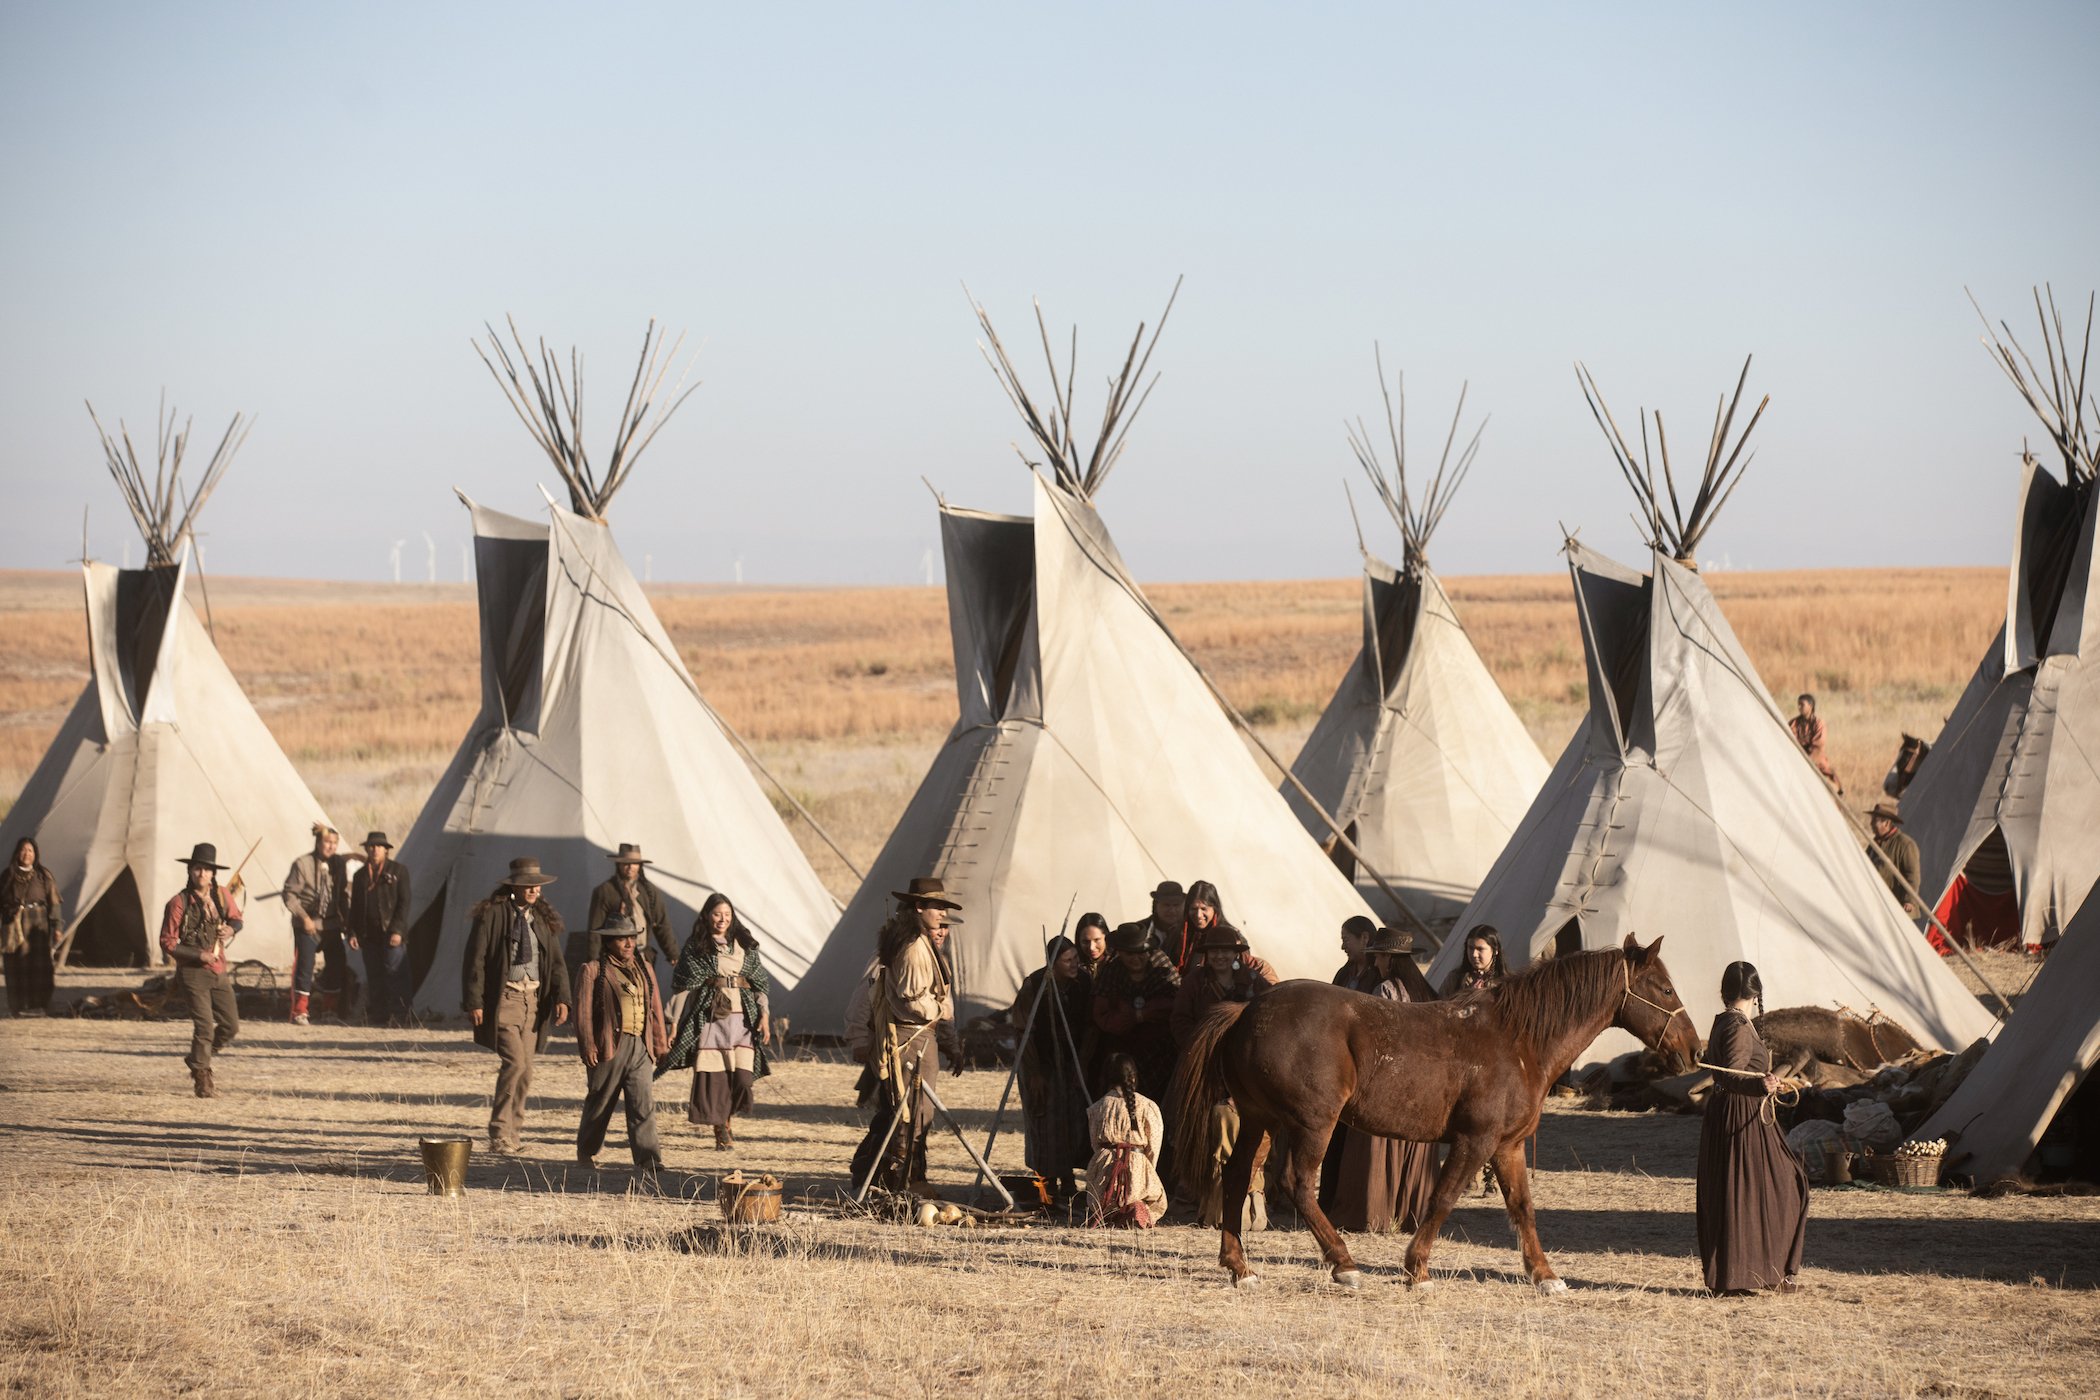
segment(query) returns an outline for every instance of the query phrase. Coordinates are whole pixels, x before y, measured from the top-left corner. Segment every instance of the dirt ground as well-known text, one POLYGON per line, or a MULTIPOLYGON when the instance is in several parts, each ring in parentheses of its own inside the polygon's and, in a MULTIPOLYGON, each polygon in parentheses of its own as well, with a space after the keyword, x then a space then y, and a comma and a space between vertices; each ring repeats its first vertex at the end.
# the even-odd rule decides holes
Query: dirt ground
MULTIPOLYGON (((1717 1302, 1702 1295, 1692 1219, 1696 1118, 1552 1111, 1538 1136, 1542 1237, 1573 1291, 1549 1301, 1527 1287, 1500 1204, 1469 1195, 1434 1258, 1439 1287, 1413 1294, 1395 1284, 1404 1237, 1352 1239, 1372 1282, 1359 1293, 1329 1283, 1306 1233, 1276 1231, 1249 1239, 1264 1290, 1226 1289, 1212 1232, 1176 1222, 1143 1234, 1054 1225, 926 1231, 842 1212, 846 1159, 859 1134, 849 1065, 797 1058, 760 1083, 760 1108, 727 1154, 682 1121, 683 1075, 664 1080, 667 1176, 659 1193, 636 1186, 617 1121, 599 1172, 576 1165, 572 1141, 584 1078, 566 1037, 541 1057, 522 1161, 475 1158, 463 1200, 427 1195, 415 1152, 421 1134, 483 1132, 495 1063, 458 1028, 415 1032, 251 1022, 219 1065, 220 1099, 194 1100, 182 1064, 187 1024, 24 1019, 0 1025, 0 1388, 31 1395, 446 1393, 789 1395, 1373 1394, 1998 1396, 2089 1395, 2100 1368, 2100 1200, 1819 1189, 1812 1200, 1804 1294, 1717 1302), (740 1232, 721 1226, 713 1178, 730 1165, 785 1177, 791 1207, 782 1225, 740 1232)), ((1005 1076, 974 1071, 941 1087, 980 1145, 1005 1076)), ((969 1169, 952 1137, 934 1148, 935 1185, 961 1196, 969 1169)), ((64 973, 59 1000, 108 983, 110 974, 64 973)), ((1021 1149, 1010 1113, 994 1161, 1015 1169, 1021 1149)))

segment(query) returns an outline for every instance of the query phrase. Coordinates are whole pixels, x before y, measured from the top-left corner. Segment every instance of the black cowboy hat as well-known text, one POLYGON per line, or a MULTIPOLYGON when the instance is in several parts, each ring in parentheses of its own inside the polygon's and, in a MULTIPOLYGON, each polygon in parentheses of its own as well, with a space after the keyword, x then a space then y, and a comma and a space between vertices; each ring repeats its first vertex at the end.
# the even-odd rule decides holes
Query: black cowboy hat
POLYGON ((558 877, 543 873, 538 857, 520 857, 509 862, 509 874, 502 883, 509 886, 540 886, 554 882, 558 877))
POLYGON ((1183 887, 1178 881, 1170 880, 1162 880, 1148 896, 1155 901, 1164 898, 1186 898, 1186 892, 1183 887))
POLYGON ((958 912, 962 906, 946 898, 943 881, 938 877, 915 877, 910 880, 907 892, 891 891, 893 898, 917 907, 935 908, 958 912))
POLYGON ((381 847, 391 851, 394 847, 383 831, 370 831, 364 839, 361 845, 368 847, 381 847))
POLYGON ((1217 924, 1203 931, 1197 946, 1200 953, 1222 950, 1244 951, 1250 948, 1247 940, 1237 929, 1225 924, 1217 924))
POLYGON ((654 861, 644 858, 639 844, 622 842, 619 846, 617 853, 611 858, 616 865, 630 864, 641 865, 651 865, 654 861))
POLYGON ((189 867, 205 866, 217 871, 228 869, 227 866, 217 863, 215 843, 197 843, 189 857, 181 862, 189 867))
POLYGON ((1142 923, 1135 923, 1122 926, 1112 932, 1108 939, 1111 950, 1120 953, 1145 951, 1150 945, 1150 936, 1147 926, 1142 923))

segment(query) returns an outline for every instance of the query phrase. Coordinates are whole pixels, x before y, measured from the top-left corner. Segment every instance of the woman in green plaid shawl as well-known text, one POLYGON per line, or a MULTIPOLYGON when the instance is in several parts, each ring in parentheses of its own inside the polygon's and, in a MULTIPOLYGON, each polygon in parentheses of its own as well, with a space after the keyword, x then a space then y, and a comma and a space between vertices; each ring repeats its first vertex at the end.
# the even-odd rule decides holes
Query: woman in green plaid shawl
POLYGON ((676 1028, 669 1052, 657 1066, 656 1075, 691 1066, 694 1071, 688 1107, 688 1120, 697 1126, 713 1126, 718 1150, 735 1144, 729 1121, 734 1115, 751 1111, 753 1080, 769 1073, 764 1047, 768 1030, 769 977, 760 961, 755 937, 742 925, 728 896, 718 892, 708 897, 674 968, 672 987, 676 1028))

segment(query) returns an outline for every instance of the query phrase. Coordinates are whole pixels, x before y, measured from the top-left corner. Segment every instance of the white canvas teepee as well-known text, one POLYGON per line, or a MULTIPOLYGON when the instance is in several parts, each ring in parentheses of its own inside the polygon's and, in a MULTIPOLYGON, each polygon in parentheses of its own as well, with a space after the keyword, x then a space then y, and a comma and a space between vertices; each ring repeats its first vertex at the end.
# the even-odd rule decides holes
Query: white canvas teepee
POLYGON ((987 325, 991 351, 1055 469, 1035 471, 1033 519, 940 507, 961 716, 792 1004, 797 1026, 836 1030, 898 891, 914 876, 938 876, 962 907, 963 925, 950 942, 964 1014, 1007 1005, 1067 916, 1097 908, 1116 922, 1149 913, 1148 893, 1162 879, 1216 881, 1232 920, 1285 976, 1328 976, 1337 960, 1340 922, 1367 911, 1362 900, 1299 826, 1125 566, 1091 500, 1113 463, 1143 359, 1136 343, 1116 385, 1098 449, 1089 455, 1070 443, 1068 401, 1042 415, 1021 394, 987 325))
POLYGON ((65 899, 61 936, 73 962, 126 965, 157 962, 161 911, 186 882, 184 860, 199 841, 215 844, 222 864, 245 864, 246 926, 233 945, 235 957, 288 967, 293 953, 288 917, 271 896, 294 859, 311 848, 310 826, 326 816, 239 686, 185 597, 194 519, 245 438, 246 423, 237 415, 194 493, 185 500, 179 482, 188 429, 176 432, 172 412, 162 420, 154 481, 146 481, 126 434, 102 435, 108 462, 147 544, 147 567, 127 570, 89 561, 83 571, 89 642, 89 682, 0 828, 0 845, 31 835, 65 899))
POLYGON ((2042 966, 2001 1033, 1942 1108, 1915 1136, 1922 1139, 1950 1138, 1946 1170, 1973 1177, 1978 1187, 2021 1175, 2061 1105, 2077 1090, 2100 1057, 2100 889, 2090 890, 2061 942, 2042 966))
MULTIPOLYGON (((603 510, 664 414, 643 433, 651 388, 662 379, 646 340, 643 364, 606 477, 595 479, 575 448, 575 421, 526 418, 571 486, 573 511, 549 502, 547 524, 509 516, 472 503, 482 644, 483 699, 480 713, 400 849, 413 878, 412 961, 419 1014, 457 1014, 469 909, 495 889, 515 856, 535 856, 559 882, 546 893, 574 929, 584 918, 589 890, 612 874, 611 855, 621 841, 636 842, 653 863, 647 872, 669 903, 673 935, 682 939, 709 893, 726 892, 756 937, 779 988, 791 988, 804 972, 839 911, 735 749, 729 730, 704 700, 602 521, 603 510)), ((559 372, 543 351, 538 373, 559 372)))
MULTIPOLYGON (((1647 514, 1652 550, 1649 574, 1627 569, 1571 539, 1567 550, 1588 669, 1589 713, 1453 932, 1484 923, 1498 929, 1511 967, 1568 949, 1614 947, 1628 932, 1667 937, 1664 956, 1702 1037, 1719 1009, 1720 974, 1732 960, 1749 960, 1761 970, 1768 1006, 1846 1004, 1883 1010, 1929 1043, 1959 1049, 1989 1030, 1993 1020, 1942 964, 1869 866, 1858 838, 1798 746, 1702 579, 1685 561, 1748 458, 1725 441, 1736 410, 1727 405, 1689 521, 1664 519, 1652 479, 1608 432, 1647 514)), ((1439 984, 1459 963, 1463 940, 1454 936, 1430 970, 1439 984)), ((1631 1049, 1632 1040, 1609 1032, 1595 1050, 1631 1049)))
POLYGON ((2100 875, 2100 607, 2100 563, 2094 549, 2100 522, 2100 489, 2095 485, 2100 406, 2080 407, 2080 380, 2052 305, 2043 323, 2053 381, 2037 387, 2027 375, 2032 366, 2007 331, 1993 353, 2049 429, 2061 455, 2065 477, 2060 482, 2030 456, 2024 463, 2004 623, 1901 800, 1906 828, 1920 845, 1922 894, 1937 902, 1989 842, 1996 861, 2009 861, 2024 943, 2041 943, 2068 928, 2100 875))
MULTIPOLYGON (((1476 651, 1427 558, 1427 544, 1478 452, 1479 431, 1453 463, 1458 417, 1426 494, 1413 495, 1406 479, 1404 404, 1396 419, 1389 396, 1387 419, 1394 463, 1389 481, 1361 424, 1350 430, 1351 445, 1403 535, 1405 564, 1399 570, 1364 552, 1363 644, 1292 767, 1296 779, 1327 812, 1323 817, 1289 781, 1281 792, 1317 843, 1334 847, 1327 818, 1349 830, 1358 849, 1417 918, 1447 921, 1461 911, 1519 823, 1548 772, 1548 765, 1476 651)), ((1376 880, 1355 870, 1356 859, 1341 851, 1336 861, 1356 876, 1360 894, 1391 922, 1404 917, 1376 880)))

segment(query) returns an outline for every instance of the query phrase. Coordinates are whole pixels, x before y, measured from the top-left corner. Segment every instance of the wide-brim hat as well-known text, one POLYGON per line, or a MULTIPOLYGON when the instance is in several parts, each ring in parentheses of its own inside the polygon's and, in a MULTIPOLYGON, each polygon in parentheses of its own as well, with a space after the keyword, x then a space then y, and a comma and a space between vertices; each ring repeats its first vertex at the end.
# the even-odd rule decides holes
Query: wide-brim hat
POLYGON ((1408 932, 1385 927, 1380 927, 1367 943, 1367 951, 1375 953, 1410 953, 1413 948, 1413 935, 1408 932))
POLYGON ((1871 818, 1879 818, 1888 820, 1898 825, 1903 824, 1903 819, 1895 803, 1884 798, 1866 813, 1871 818))
POLYGON ((1247 940, 1237 929, 1225 924, 1217 924, 1203 931, 1197 946, 1200 953, 1222 950, 1245 951, 1249 946, 1247 940))
POLYGON ((383 831, 372 831, 367 833, 361 845, 369 847, 380 847, 390 850, 395 848, 383 831))
POLYGON ((189 857, 181 862, 187 867, 206 866, 216 871, 228 869, 225 865, 217 863, 215 843, 197 843, 189 857))
POLYGON ((611 858, 616 865, 625 864, 648 865, 654 863, 641 855, 641 847, 634 843, 621 843, 616 854, 611 858))
POLYGON ((959 911, 962 906, 946 897, 943 881, 937 877, 914 877, 909 881, 907 892, 891 891, 895 899, 920 907, 959 911))
POLYGON ((1110 948, 1117 953, 1145 951, 1151 944, 1149 931, 1143 923, 1125 925, 1111 932, 1108 940, 1110 948))
POLYGON ((602 939, 622 937, 640 937, 641 933, 630 916, 623 913, 615 913, 600 927, 590 931, 592 936, 602 939))
POLYGON ((553 883, 558 877, 543 872, 538 857, 522 857, 510 861, 509 873, 503 882, 506 886, 519 887, 531 886, 535 887, 553 883))
POLYGON ((1186 898, 1186 892, 1184 888, 1178 881, 1170 880, 1162 880, 1150 893, 1149 898, 1156 900, 1164 898, 1186 898))

